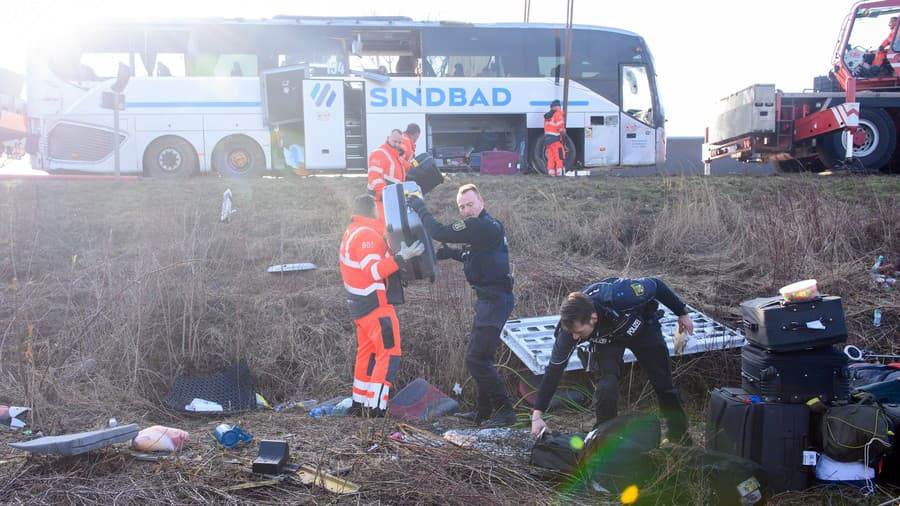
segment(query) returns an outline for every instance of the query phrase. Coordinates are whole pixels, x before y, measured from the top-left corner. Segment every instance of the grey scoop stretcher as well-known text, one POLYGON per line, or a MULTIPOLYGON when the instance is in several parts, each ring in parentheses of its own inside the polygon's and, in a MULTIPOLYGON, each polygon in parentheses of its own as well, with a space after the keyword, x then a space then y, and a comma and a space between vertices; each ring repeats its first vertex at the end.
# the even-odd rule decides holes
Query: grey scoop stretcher
POLYGON ((11 447, 29 452, 65 456, 71 456, 106 447, 118 443, 126 442, 135 438, 139 431, 137 423, 102 430, 55 436, 47 436, 20 443, 8 443, 11 447))

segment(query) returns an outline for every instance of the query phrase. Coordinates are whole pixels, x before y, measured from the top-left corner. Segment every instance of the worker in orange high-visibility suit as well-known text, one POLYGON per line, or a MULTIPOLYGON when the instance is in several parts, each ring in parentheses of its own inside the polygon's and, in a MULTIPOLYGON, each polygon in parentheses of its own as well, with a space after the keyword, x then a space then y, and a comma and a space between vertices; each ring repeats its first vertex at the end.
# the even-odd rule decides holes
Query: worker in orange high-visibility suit
POLYGON ((564 173, 564 167, 565 155, 562 137, 566 133, 564 112, 561 109, 561 104, 559 100, 552 100, 550 111, 544 114, 544 135, 547 163, 547 172, 549 176, 562 176, 564 173))
POLYGON ((402 134, 399 129, 393 129, 384 144, 373 150, 369 157, 368 166, 368 193, 374 197, 377 212, 376 216, 379 220, 384 218, 382 192, 386 185, 406 182, 406 169, 401 161, 399 152, 402 144, 402 134))
POLYGON ((420 127, 415 123, 410 123, 402 135, 400 154, 401 163, 404 165, 404 169, 407 170, 411 167, 416 153, 416 142, 420 135, 420 127))
POLYGON ((898 20, 898 17, 891 17, 889 20, 889 26, 890 32, 883 42, 878 47, 873 60, 872 65, 876 70, 877 72, 886 73, 888 69, 882 69, 885 65, 887 58, 889 52, 893 53, 892 45, 894 30, 898 20))
POLYGON ((340 269, 357 335, 357 350, 352 391, 353 405, 349 413, 360 416, 383 416, 401 357, 401 343, 398 320, 393 304, 402 301, 402 287, 398 278, 399 270, 404 268, 407 261, 422 254, 425 248, 419 240, 408 246, 403 242, 398 254, 392 254, 385 239, 385 224, 374 217, 375 205, 371 196, 366 194, 355 199, 352 221, 344 233, 340 247, 340 269))

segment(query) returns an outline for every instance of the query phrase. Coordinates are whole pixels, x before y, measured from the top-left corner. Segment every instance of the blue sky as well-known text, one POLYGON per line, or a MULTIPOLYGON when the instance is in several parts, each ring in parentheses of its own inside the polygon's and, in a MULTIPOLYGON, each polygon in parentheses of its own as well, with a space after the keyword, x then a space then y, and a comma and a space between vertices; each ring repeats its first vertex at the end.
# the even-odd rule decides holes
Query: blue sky
MULTIPOLYGON (((754 83, 773 83, 785 91, 796 92, 812 86, 813 77, 827 73, 841 25, 853 2, 841 0, 682 0, 674 3, 661 0, 631 0, 619 3, 601 0, 575 0, 575 23, 623 28, 644 36, 656 61, 670 136, 702 135, 719 99, 754 83)), ((419 20, 450 20, 472 22, 521 22, 524 14, 524 0, 470 0, 399 2, 347 0, 323 2, 276 0, 140 0, 78 0, 4 0, 4 14, 0 20, 0 66, 24 72, 24 38, 39 21, 50 26, 101 17, 234 17, 257 18, 281 14, 308 15, 404 15, 419 20)), ((566 0, 531 0, 531 22, 565 23, 566 0)))

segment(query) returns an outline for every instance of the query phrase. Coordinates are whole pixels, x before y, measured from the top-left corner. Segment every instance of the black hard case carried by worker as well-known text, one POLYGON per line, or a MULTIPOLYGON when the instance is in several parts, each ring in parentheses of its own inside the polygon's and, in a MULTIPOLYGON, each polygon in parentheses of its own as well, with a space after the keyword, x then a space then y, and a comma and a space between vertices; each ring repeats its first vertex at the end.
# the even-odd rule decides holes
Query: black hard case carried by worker
POLYGON ((808 301, 787 303, 781 296, 752 299, 741 303, 746 339, 757 346, 772 351, 782 352, 826 346, 847 341, 847 332, 843 309, 840 297, 830 296, 817 297, 808 301), (824 329, 810 328, 806 323, 815 322, 814 326, 822 325, 824 329))
POLYGON ((425 247, 425 253, 406 262, 406 268, 401 271, 401 278, 406 281, 424 279, 434 280, 436 260, 431 238, 424 227, 418 214, 406 204, 406 194, 417 194, 421 196, 420 187, 414 182, 405 182, 384 187, 382 198, 384 209, 384 215, 389 246, 394 253, 399 253, 402 241, 409 245, 417 240, 421 241, 425 247))
POLYGON ((411 168, 407 171, 406 180, 417 183, 420 187, 423 194, 427 194, 437 186, 444 182, 443 176, 438 168, 434 159, 430 153, 421 153, 415 157, 415 162, 411 168))
POLYGON ((750 394, 742 389, 734 388, 718 388, 711 391, 708 407, 706 429, 706 449, 723 452, 751 460, 759 464, 766 472, 769 491, 775 493, 788 490, 802 490, 807 487, 809 479, 809 467, 803 465, 803 452, 809 448, 810 424, 810 408, 804 404, 785 404, 750 401, 750 394))
POLYGON ((848 401, 850 397, 850 376, 847 357, 837 349, 830 347, 781 353, 774 353, 748 343, 742 349, 742 388, 768 402, 804 403, 817 396, 822 402, 848 401))

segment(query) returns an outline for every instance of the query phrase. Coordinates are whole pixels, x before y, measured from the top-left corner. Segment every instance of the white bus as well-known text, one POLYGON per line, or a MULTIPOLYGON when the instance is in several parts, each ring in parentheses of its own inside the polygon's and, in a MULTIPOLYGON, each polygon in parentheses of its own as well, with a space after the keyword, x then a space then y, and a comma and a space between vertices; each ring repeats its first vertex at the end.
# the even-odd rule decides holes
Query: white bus
MULTIPOLYGON (((113 112, 100 106, 102 97, 116 82, 117 70, 123 67, 124 109, 119 114, 120 171, 158 176, 181 176, 214 171, 231 176, 248 176, 300 166, 308 170, 366 170, 367 153, 383 142, 389 131, 416 122, 423 131, 416 149, 431 152, 440 166, 472 161, 470 154, 497 149, 520 152, 524 166, 544 173, 543 116, 552 100, 563 98, 564 26, 540 24, 475 24, 415 21, 400 17, 320 18, 282 16, 263 20, 179 20, 73 26, 67 33, 48 34, 29 48, 27 75, 29 150, 34 167, 53 172, 113 173, 114 169, 113 112)), ((664 114, 658 93, 653 59, 642 37, 619 29, 575 25, 573 29, 567 124, 568 167, 613 167, 661 164, 665 158, 664 114)))

